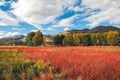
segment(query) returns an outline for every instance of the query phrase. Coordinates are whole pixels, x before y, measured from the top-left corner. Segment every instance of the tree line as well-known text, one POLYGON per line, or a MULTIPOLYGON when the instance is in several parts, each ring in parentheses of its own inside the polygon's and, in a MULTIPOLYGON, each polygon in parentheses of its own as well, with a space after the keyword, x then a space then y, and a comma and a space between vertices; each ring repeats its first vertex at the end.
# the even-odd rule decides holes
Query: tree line
MULTIPOLYGON (((74 34, 60 35, 56 35, 54 38, 54 45, 59 46, 105 46, 112 45, 117 46, 115 45, 120 45, 120 32, 116 31, 108 31, 110 32, 100 33, 84 33, 74 34)), ((26 45, 29 46, 38 46, 42 45, 44 41, 43 39, 43 35, 41 31, 36 31, 38 32, 31 32, 27 34, 26 39, 26 45)))
POLYGON ((108 31, 110 32, 100 33, 89 33, 91 34, 85 33, 74 34, 60 35, 56 35, 54 38, 54 44, 57 46, 101 46, 112 45, 116 46, 114 45, 120 45, 120 32, 116 31, 108 31))

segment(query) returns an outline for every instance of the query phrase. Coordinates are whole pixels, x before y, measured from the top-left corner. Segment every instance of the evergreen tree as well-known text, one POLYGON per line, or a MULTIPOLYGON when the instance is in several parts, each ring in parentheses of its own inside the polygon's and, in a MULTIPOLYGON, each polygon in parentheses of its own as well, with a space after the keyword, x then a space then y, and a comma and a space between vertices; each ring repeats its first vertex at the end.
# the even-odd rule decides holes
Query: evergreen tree
POLYGON ((54 44, 57 46, 61 45, 60 44, 59 34, 58 36, 57 34, 54 38, 54 44))

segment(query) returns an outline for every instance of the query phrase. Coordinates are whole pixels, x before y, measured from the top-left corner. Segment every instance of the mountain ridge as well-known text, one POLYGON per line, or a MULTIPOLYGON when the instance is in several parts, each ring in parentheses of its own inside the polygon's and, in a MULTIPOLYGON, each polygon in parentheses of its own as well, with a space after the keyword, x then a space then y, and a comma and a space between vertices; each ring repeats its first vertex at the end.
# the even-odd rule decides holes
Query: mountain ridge
POLYGON ((64 35, 69 34, 82 33, 101 33, 111 31, 120 31, 120 28, 113 26, 99 26, 95 27, 91 29, 87 29, 87 28, 80 30, 76 29, 65 31, 58 33, 58 35, 64 35))

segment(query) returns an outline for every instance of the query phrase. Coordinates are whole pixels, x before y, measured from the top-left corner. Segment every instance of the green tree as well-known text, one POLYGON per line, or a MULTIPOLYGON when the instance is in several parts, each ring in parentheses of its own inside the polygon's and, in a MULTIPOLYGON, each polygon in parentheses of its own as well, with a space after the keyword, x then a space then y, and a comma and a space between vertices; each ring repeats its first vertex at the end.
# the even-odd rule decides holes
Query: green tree
POLYGON ((29 46, 33 46, 33 43, 32 38, 34 37, 35 33, 36 32, 31 32, 27 34, 26 39, 26 45, 29 46))
POLYGON ((63 43, 62 43, 65 36, 63 35, 56 35, 54 38, 54 44, 57 46, 62 46, 63 43))
POLYGON ((74 45, 73 41, 73 37, 72 34, 69 34, 66 36, 65 37, 63 40, 63 44, 66 46, 73 46, 74 45))
POLYGON ((91 34, 91 45, 97 46, 96 45, 96 34, 92 33, 94 34, 91 34))
POLYGON ((38 31, 37 31, 32 39, 34 46, 38 46, 42 44, 43 42, 43 36, 42 32, 38 31))
POLYGON ((59 39, 59 35, 56 35, 54 38, 54 45, 59 46, 60 40, 59 39))
POLYGON ((59 39, 60 39, 60 45, 63 45, 63 40, 65 36, 63 35, 61 35, 59 39))
POLYGON ((107 32, 105 33, 103 33, 103 43, 102 41, 103 45, 103 46, 108 44, 107 41, 107 32))

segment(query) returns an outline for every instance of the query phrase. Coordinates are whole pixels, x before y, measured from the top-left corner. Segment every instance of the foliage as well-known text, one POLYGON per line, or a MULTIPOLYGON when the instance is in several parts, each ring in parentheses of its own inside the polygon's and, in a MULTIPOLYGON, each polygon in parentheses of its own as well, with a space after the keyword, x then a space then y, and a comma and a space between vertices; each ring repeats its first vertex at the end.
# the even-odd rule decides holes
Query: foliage
POLYGON ((119 80, 120 78, 120 47, 116 46, 104 46, 85 47, 87 46, 83 47, 73 46, 75 47, 51 47, 41 48, 21 47, 1 47, 0 50, 1 50, 0 55, 0 80, 119 80), (27 53, 23 53, 16 51, 11 51, 17 49, 19 49, 19 51, 23 51, 27 53))
POLYGON ((100 33, 92 33, 86 34, 88 33, 73 34, 69 34, 67 35, 62 39, 61 40, 58 34, 54 39, 55 45, 59 45, 72 46, 81 46, 79 45, 84 46, 98 46, 113 45, 120 45, 120 32, 114 31, 108 31, 110 32, 100 33), (59 43, 62 42, 62 44, 59 43))
POLYGON ((79 35, 77 34, 73 34, 73 43, 76 47, 77 46, 80 44, 79 35))
POLYGON ((66 46, 73 46, 74 44, 73 39, 73 35, 71 34, 69 34, 66 36, 65 37, 63 40, 63 44, 66 46))
POLYGON ((49 70, 49 65, 48 63, 44 63, 41 61, 36 62, 36 63, 32 61, 22 58, 23 57, 23 53, 16 51, 0 51, 0 80, 34 80, 38 78, 43 74, 47 73, 46 70, 49 70))
POLYGON ((42 44, 43 42, 43 37, 42 32, 38 31, 37 31, 32 39, 34 46, 38 46, 42 44))
POLYGON ((107 40, 109 45, 117 45, 119 41, 119 36, 120 38, 119 33, 120 32, 114 31, 109 31, 107 36, 107 40))
POLYGON ((42 44, 43 42, 43 37, 42 32, 38 31, 36 32, 31 32, 27 34, 26 39, 26 44, 29 46, 38 46, 42 44))
MULTIPOLYGON (((52 78, 51 80, 119 80, 120 78, 120 47, 116 46, 110 46, 102 47, 104 46, 85 47, 87 46, 83 47, 74 46, 72 47, 51 47, 40 49, 42 48, 36 48, 35 52, 34 52, 35 54, 34 55, 32 49, 27 49, 29 52, 29 56, 27 58, 31 60, 38 61, 38 60, 42 60, 46 62, 50 62, 52 66, 50 69, 50 74, 52 78), (37 52, 39 53, 36 54, 36 52, 37 52)), ((49 80, 50 79, 46 79, 44 80, 49 80)), ((47 77, 49 76, 44 76, 47 77)), ((45 79, 41 79, 43 80, 45 79)))
POLYGON ((63 35, 56 35, 54 38, 54 44, 57 46, 61 46, 62 44, 62 42, 65 36, 63 35))
POLYGON ((26 44, 29 46, 33 46, 33 41, 32 40, 35 34, 35 32, 31 32, 27 34, 26 39, 26 44))

